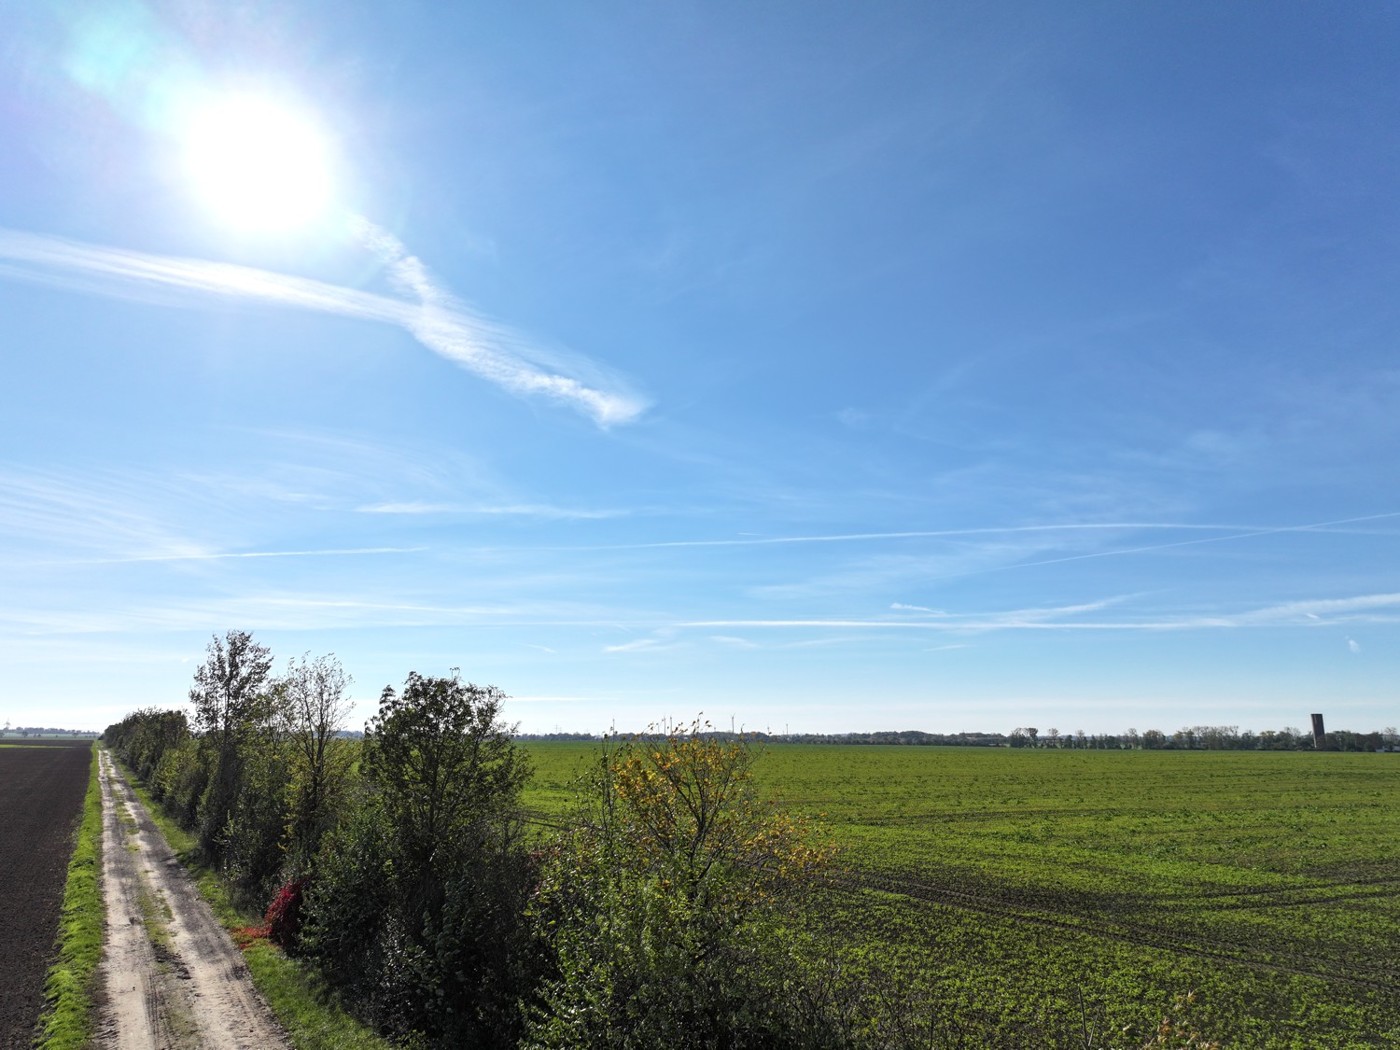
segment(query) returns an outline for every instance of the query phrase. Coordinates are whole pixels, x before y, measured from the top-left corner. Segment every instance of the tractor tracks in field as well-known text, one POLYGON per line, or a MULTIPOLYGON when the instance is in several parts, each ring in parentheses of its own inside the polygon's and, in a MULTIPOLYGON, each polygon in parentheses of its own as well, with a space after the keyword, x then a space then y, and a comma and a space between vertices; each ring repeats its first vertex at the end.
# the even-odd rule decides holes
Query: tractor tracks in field
POLYGON ((1264 952, 1243 943, 1212 937, 1196 929, 1175 929, 1149 923, 1125 921, 1109 912, 1086 907, 1076 908, 1058 894, 1048 908, 1029 898, 1016 898, 906 875, 850 868, 831 875, 830 883, 846 892, 869 890, 890 893, 953 908, 978 912, 1076 935, 1106 938, 1195 958, 1213 960, 1263 971, 1307 977, 1379 991, 1400 993, 1400 974, 1389 970, 1364 972, 1349 960, 1277 949, 1264 952))
POLYGON ((282 1030, 252 985, 244 960, 106 751, 101 751, 99 775, 103 804, 103 894, 106 916, 103 960, 99 972, 101 992, 94 1045, 102 1050, 284 1050, 288 1045, 282 1030))
POLYGON ((1319 881, 1288 886, 1234 887, 1206 890, 1193 894, 1181 894, 1161 898, 1162 903, 1179 907, 1198 907, 1200 902, 1207 901, 1210 910, 1270 909, 1341 903, 1354 901, 1394 899, 1400 896, 1400 875, 1342 881, 1319 881))

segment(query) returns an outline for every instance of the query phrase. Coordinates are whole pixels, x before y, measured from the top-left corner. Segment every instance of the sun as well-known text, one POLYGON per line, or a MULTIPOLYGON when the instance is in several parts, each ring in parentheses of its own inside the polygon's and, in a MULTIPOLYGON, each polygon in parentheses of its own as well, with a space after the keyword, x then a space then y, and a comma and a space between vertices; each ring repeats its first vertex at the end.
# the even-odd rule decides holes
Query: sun
POLYGON ((331 143, 323 129, 309 115, 269 94, 238 92, 216 96, 191 110, 183 138, 183 172, 197 198, 219 222, 241 232, 281 232, 302 228, 325 216, 331 207, 335 192, 331 143))

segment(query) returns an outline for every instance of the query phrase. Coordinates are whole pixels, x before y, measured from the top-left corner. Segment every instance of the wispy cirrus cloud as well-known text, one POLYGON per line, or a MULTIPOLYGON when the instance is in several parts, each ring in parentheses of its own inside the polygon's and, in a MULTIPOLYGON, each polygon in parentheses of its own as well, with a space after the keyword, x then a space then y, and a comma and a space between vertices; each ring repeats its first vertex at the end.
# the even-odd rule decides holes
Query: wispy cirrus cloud
POLYGON ((610 698, 592 696, 576 696, 556 695, 548 696, 544 695, 532 696, 509 695, 508 699, 513 703, 597 703, 605 701, 610 698))
POLYGON ((61 552, 81 560, 124 559, 151 555, 200 554, 208 549, 152 510, 152 506, 164 504, 171 496, 168 482, 138 474, 122 473, 94 478, 77 478, 40 470, 0 471, 0 533, 6 537, 8 552, 33 560, 35 550, 49 555, 61 552))
POLYGON ((746 536, 717 539, 690 539, 607 545, 594 545, 569 548, 584 550, 622 550, 672 548, 741 547, 813 544, 831 544, 926 539, 953 539, 1003 535, 1151 531, 1207 532, 1219 534, 1167 542, 1079 554, 1032 564, 1049 564, 1060 561, 1138 553, 1190 545, 1223 542, 1289 533, 1315 532, 1368 522, 1400 518, 1400 511, 1395 511, 1327 521, 1279 526, 1168 522, 1075 522, 928 530, 916 530, 770 536, 746 536))
MULTIPOLYGON (((426 266, 389 232, 360 217, 351 218, 352 232, 387 263, 394 284, 400 291, 417 299, 419 303, 404 325, 424 345, 489 380, 519 395, 540 396, 567 403, 588 413, 601 427, 633 421, 645 410, 645 402, 628 391, 599 389, 575 377, 538 366, 557 366, 559 358, 505 326, 491 323, 467 311, 463 305, 438 285, 426 266)), ((597 374, 593 363, 575 359, 575 364, 597 374)))
POLYGON ((1311 627, 1345 624, 1392 624, 1400 622, 1400 592, 1336 598, 1303 600, 1236 611, 1130 614, 1115 620, 1082 617, 1129 601, 1126 596, 1073 605, 963 614, 944 613, 934 618, 822 618, 714 619, 688 621, 674 625, 681 628, 706 630, 763 629, 854 629, 866 631, 925 631, 963 633, 1017 630, 1040 631, 1171 631, 1219 629, 1311 627))
POLYGON ((0 471, 0 529, 11 548, 7 553, 28 565, 67 566, 232 561, 255 559, 325 558, 407 554, 425 551, 423 546, 391 546, 259 547, 257 539, 214 535, 223 530, 182 526, 182 520, 226 516, 228 504, 209 486, 198 486, 187 476, 163 477, 129 470, 93 476, 62 475, 44 471, 0 471))
POLYGON ((760 628, 795 627, 957 631, 962 632, 1047 626, 1073 627, 1084 625, 1074 618, 1090 612, 1096 612, 1128 600, 1124 597, 1113 597, 1085 603, 1048 607, 1036 607, 989 613, 961 614, 938 612, 923 618, 834 618, 694 621, 680 625, 689 628, 760 628))
POLYGON ((554 520, 600 520, 625 516, 628 512, 621 510, 557 507, 547 504, 472 504, 425 501, 389 501, 356 507, 357 513, 392 515, 449 515, 501 517, 527 517, 554 520))
POLYGON ((713 635, 709 639, 718 644, 734 649, 751 650, 761 648, 758 644, 746 638, 728 635, 713 635))
POLYGON ((624 643, 603 646, 602 652, 611 654, 650 651, 659 651, 676 647, 675 643, 657 638, 642 638, 624 643))
POLYGON ((786 535, 782 536, 746 536, 718 539, 691 539, 608 545, 597 545, 578 549, 604 550, 725 547, 751 547, 814 544, 835 544, 914 539, 946 539, 1013 534, 1147 530, 1194 530, 1225 532, 1254 528, 1250 526, 1148 522, 1117 522, 1113 523, 1076 523, 978 527, 974 528, 786 535))
POLYGON ((421 344, 476 375, 520 396, 547 398, 579 410, 604 427, 632 422, 646 409, 646 401, 590 363, 577 358, 572 363, 591 374, 588 381, 540 366, 545 357, 557 362, 560 355, 550 355, 513 330, 473 314, 438 286, 425 266, 388 233, 360 219, 355 226, 362 241, 385 260, 397 288, 417 301, 404 300, 306 278, 233 264, 150 254, 4 229, 0 229, 0 275, 116 298, 149 298, 152 292, 210 295, 303 309, 398 326, 412 335, 421 344))
POLYGON ((248 551, 181 551, 147 554, 116 558, 103 558, 72 562, 71 564, 120 564, 148 562, 212 561, 252 559, 346 557, 420 553, 429 549, 422 546, 408 547, 375 547, 248 551))
POLYGON ((1400 593, 1381 593, 1351 597, 1302 600, 1278 604, 1240 615, 1237 620, 1244 624, 1298 624, 1308 626, 1381 614, 1388 609, 1400 610, 1400 593))
MULTIPOLYGON (((500 628, 581 628, 593 630, 604 624, 615 627, 606 610, 564 603, 493 601, 470 604, 355 596, 325 596, 323 591, 273 591, 252 587, 231 596, 211 594, 203 597, 170 595, 134 602, 124 597, 106 597, 81 606, 68 603, 53 608, 24 602, 0 607, 0 639, 7 633, 26 637, 150 631, 204 630, 211 624, 253 624, 260 630, 309 630, 355 628, 461 627, 500 628)), ((644 630, 652 624, 636 624, 636 630, 644 630)))

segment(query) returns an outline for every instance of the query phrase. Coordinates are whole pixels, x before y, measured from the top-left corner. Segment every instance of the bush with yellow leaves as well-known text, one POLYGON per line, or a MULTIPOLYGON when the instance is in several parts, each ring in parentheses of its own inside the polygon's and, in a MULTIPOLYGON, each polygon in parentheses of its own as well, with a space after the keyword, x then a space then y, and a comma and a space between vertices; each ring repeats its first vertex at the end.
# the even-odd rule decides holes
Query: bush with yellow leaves
POLYGON ((557 967, 532 1015, 527 1047, 766 1047, 834 1047, 846 1045, 838 1030, 803 1008, 802 966, 787 921, 801 900, 803 886, 830 861, 831 850, 815 843, 807 825, 776 810, 757 795, 752 776, 754 753, 743 739, 719 738, 698 721, 687 728, 630 738, 608 746, 586 785, 576 823, 546 859, 532 913, 557 967))

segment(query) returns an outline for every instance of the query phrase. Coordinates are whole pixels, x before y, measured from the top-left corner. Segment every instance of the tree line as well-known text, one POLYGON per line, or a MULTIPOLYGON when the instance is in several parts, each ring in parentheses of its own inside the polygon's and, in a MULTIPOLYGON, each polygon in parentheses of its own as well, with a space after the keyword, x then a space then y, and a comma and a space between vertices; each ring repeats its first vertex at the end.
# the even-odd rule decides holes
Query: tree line
POLYGON ((106 729, 104 741, 183 825, 197 833, 202 858, 222 872, 243 902, 265 906, 269 937, 319 971, 355 1013, 383 1034, 414 1045, 505 1047, 860 1047, 873 1015, 821 970, 826 951, 794 920, 831 855, 804 824, 770 808, 757 794, 750 774, 754 755, 745 741, 713 737, 702 726, 611 741, 582 785, 574 813, 561 827, 531 827, 519 796, 530 774, 529 760, 501 719, 502 691, 449 677, 409 674, 402 688, 386 687, 360 741, 345 738, 349 680, 335 658, 303 656, 275 675, 272 654, 245 631, 213 638, 190 691, 193 720, 182 710, 142 709, 106 729))
MULTIPOLYGON (((913 730, 834 733, 830 734, 757 732, 744 734, 715 733, 718 738, 740 737, 764 744, 811 744, 1051 748, 1056 749, 1241 750, 1318 750, 1318 744, 1312 733, 1293 727, 1257 732, 1232 725, 1199 725, 1183 727, 1171 733, 1152 728, 1141 732, 1134 728, 1121 733, 1062 733, 1056 728, 1018 727, 1007 733, 985 731, 975 732, 941 733, 913 730)), ((1370 732, 1343 730, 1326 732, 1320 749, 1334 751, 1400 751, 1400 730, 1393 726, 1370 732)), ((547 734, 523 739, 600 739, 586 734, 547 734)))
POLYGON ((1290 750, 1383 751, 1400 750, 1400 734, 1395 727, 1364 733, 1343 730, 1326 733, 1319 742, 1312 733, 1293 727, 1263 731, 1241 730, 1237 725, 1196 725, 1183 727, 1170 734, 1157 729, 1149 729, 1140 733, 1134 727, 1121 734, 1062 734, 1054 727, 1043 733, 1035 727, 1017 727, 1005 740, 1005 744, 1014 747, 1175 750, 1290 750))

